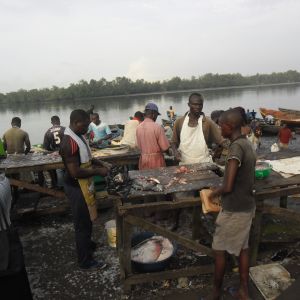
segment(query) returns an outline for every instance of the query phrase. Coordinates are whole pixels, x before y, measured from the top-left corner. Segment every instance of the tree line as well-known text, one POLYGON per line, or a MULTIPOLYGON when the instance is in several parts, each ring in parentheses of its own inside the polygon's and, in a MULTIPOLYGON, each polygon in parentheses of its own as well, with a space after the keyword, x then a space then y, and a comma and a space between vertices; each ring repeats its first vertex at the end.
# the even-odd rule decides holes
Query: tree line
POLYGON ((52 88, 34 89, 29 90, 21 89, 15 92, 11 92, 4 94, 0 92, 0 102, 5 103, 17 103, 29 101, 33 102, 46 101, 58 101, 97 97, 124 95, 171 91, 211 88, 237 86, 258 85, 284 83, 300 82, 300 73, 294 70, 290 70, 286 72, 280 72, 268 74, 259 74, 248 76, 243 76, 239 73, 229 74, 214 74, 210 73, 197 77, 193 76, 189 79, 185 79, 178 77, 174 77, 169 80, 150 82, 140 79, 134 81, 125 77, 118 77, 111 81, 102 78, 99 80, 92 79, 89 81, 81 80, 77 83, 70 84, 69 88, 53 86, 52 88))

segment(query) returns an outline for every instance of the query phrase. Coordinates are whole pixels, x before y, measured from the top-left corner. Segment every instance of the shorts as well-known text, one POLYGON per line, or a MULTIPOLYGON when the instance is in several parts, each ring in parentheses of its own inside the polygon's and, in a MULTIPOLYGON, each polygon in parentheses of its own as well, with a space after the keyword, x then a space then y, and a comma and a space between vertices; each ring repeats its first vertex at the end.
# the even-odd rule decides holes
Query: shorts
POLYGON ((213 236, 213 241, 212 246, 213 250, 225 251, 238 257, 242 249, 247 249, 248 245, 249 235, 253 217, 255 216, 255 208, 249 212, 236 212, 220 211, 216 220, 216 227, 215 232, 213 236))

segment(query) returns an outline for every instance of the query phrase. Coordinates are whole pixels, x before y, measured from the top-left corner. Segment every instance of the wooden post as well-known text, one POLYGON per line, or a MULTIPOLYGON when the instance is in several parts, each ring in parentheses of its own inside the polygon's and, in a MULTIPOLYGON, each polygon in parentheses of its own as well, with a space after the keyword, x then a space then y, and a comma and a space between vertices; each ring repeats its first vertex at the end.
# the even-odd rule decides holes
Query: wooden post
POLYGON ((287 196, 281 196, 280 199, 280 207, 283 208, 287 208, 287 196))
POLYGON ((253 266, 256 264, 257 256, 260 242, 261 238, 261 222, 263 211, 263 205, 264 205, 263 201, 257 201, 256 204, 256 210, 254 220, 253 218, 252 228, 250 232, 250 265, 253 266))
POLYGON ((127 282, 126 283, 126 279, 132 275, 131 260, 131 244, 132 232, 132 228, 131 224, 127 223, 123 217, 123 231, 124 237, 123 244, 123 263, 125 274, 125 282, 123 282, 124 288, 124 292, 128 292, 131 291, 131 284, 127 282))

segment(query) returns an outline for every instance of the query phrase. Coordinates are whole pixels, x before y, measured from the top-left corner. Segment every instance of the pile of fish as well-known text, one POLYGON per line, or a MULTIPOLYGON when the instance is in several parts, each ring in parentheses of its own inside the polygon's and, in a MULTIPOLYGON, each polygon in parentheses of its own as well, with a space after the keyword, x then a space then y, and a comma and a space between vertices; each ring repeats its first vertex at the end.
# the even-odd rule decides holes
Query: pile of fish
POLYGON ((168 258, 173 254, 174 247, 170 240, 164 237, 160 236, 152 236, 151 238, 147 239, 136 245, 131 249, 131 257, 132 261, 142 263, 151 263, 163 261, 168 258))
POLYGON ((135 178, 133 182, 132 186, 135 190, 148 191, 162 192, 164 189, 163 185, 162 185, 158 179, 153 177, 140 176, 136 178, 135 178))
POLYGON ((107 186, 107 190, 109 194, 117 194, 128 195, 129 192, 131 188, 131 181, 129 178, 128 174, 128 170, 126 166, 113 166, 110 171, 106 179, 107 186))

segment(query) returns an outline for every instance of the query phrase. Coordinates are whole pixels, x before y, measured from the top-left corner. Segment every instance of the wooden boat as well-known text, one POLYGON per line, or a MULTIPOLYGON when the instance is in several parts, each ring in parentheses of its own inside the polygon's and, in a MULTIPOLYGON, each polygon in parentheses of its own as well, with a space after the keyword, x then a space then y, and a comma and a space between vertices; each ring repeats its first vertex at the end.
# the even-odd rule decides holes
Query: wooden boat
POLYGON ((299 116, 300 116, 300 110, 296 110, 284 108, 280 108, 279 106, 279 111, 286 113, 293 114, 299 116))
POLYGON ((260 108, 260 112, 263 118, 264 118, 269 115, 273 116, 275 120, 279 120, 281 122, 279 123, 285 124, 291 127, 300 127, 300 116, 297 115, 293 113, 288 113, 277 110, 262 108, 260 108))
POLYGON ((270 124, 264 123, 260 123, 260 126, 262 131, 262 135, 265 136, 274 135, 278 135, 280 127, 281 126, 270 124))

